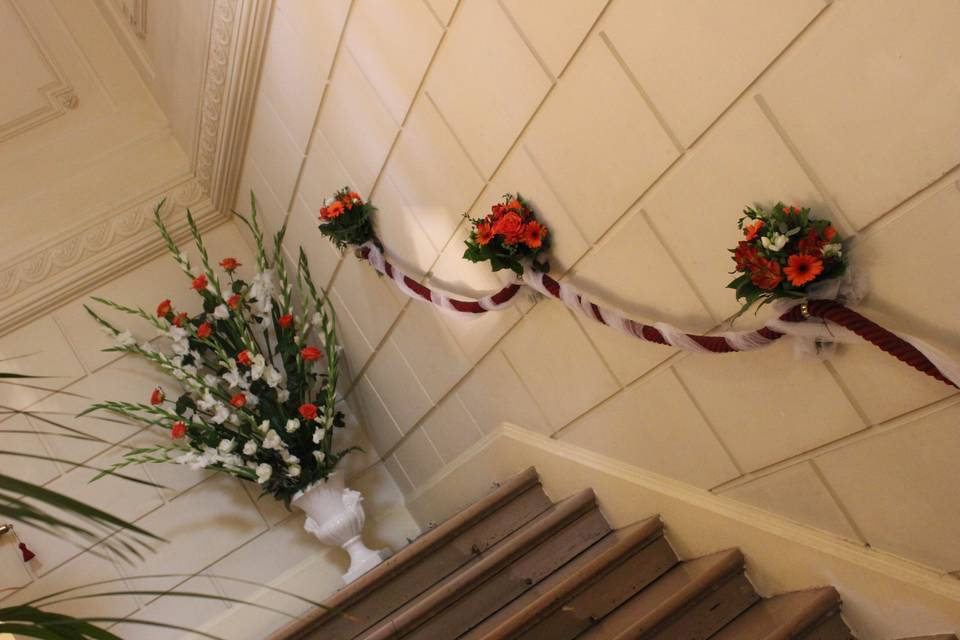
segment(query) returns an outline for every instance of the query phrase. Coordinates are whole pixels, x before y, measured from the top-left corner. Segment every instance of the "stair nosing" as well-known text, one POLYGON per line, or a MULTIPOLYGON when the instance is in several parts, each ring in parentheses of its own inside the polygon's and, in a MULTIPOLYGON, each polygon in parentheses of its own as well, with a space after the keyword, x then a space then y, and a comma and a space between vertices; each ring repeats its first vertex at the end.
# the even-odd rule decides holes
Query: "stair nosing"
POLYGON ((485 582, 490 577, 500 572, 510 561, 524 556, 550 537, 553 533, 566 527, 596 508, 596 498, 592 489, 586 489, 559 503, 507 539, 476 559, 474 563, 439 583, 445 585, 447 589, 438 589, 425 595, 395 617, 388 617, 370 629, 364 638, 376 638, 385 624, 390 625, 398 634, 414 629, 433 616, 427 615, 432 611, 442 611, 485 582))
POLYGON ((558 606, 579 594, 582 590, 610 571, 618 561, 622 561, 640 552, 663 535, 663 523, 657 515, 620 530, 615 531, 610 534, 627 533, 623 540, 618 541, 602 552, 589 564, 567 578, 528 604, 523 611, 508 619, 484 635, 484 640, 498 640, 512 634, 531 627, 556 610, 558 606))
MULTIPOLYGON (((635 637, 639 625, 653 623, 648 627, 640 628, 647 633, 661 626, 690 604, 697 602, 703 597, 744 571, 744 556, 737 547, 720 551, 679 564, 670 571, 682 570, 684 564, 713 557, 717 558, 717 562, 709 566, 700 580, 688 583, 672 593, 661 604, 650 611, 641 619, 633 622, 618 632, 613 640, 624 640, 635 637)), ((641 591, 636 597, 641 596, 645 591, 641 591)), ((661 579, 670 575, 668 571, 661 579)), ((616 610, 610 614, 616 615, 616 610)))
POLYGON ((370 591, 378 588, 410 566, 420 557, 430 552, 523 494, 542 483, 534 467, 529 467, 500 484, 495 490, 466 507, 437 526, 425 532, 376 568, 365 574, 335 593, 323 603, 323 608, 315 609, 271 635, 269 640, 286 640, 325 622, 328 618, 342 613, 344 609, 358 601, 370 591))

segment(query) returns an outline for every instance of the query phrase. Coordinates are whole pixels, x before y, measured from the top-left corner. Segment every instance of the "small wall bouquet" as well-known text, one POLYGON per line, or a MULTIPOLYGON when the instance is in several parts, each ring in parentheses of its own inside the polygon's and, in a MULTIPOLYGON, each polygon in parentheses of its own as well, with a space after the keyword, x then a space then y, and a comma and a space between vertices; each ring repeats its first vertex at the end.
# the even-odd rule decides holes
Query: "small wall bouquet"
POLYGON ((349 245, 360 246, 370 240, 375 240, 372 216, 377 210, 371 203, 363 201, 359 195, 348 187, 344 187, 327 200, 319 212, 320 221, 319 229, 323 235, 328 237, 341 251, 349 245))
POLYGON ((482 218, 468 218, 472 226, 463 257, 472 262, 489 261, 493 270, 510 269, 518 275, 523 274, 523 261, 529 260, 534 270, 544 272, 549 270, 548 262, 539 258, 551 246, 547 227, 537 221, 533 210, 521 195, 505 194, 501 202, 493 205, 489 214, 482 218))
POLYGON ((759 301, 758 308, 779 298, 803 299, 812 286, 843 275, 847 266, 844 243, 830 221, 810 218, 810 209, 784 205, 778 202, 770 211, 749 207, 745 209, 738 223, 744 237, 732 251, 737 276, 727 287, 735 289, 738 300, 744 300, 738 316, 759 301))
POLYGON ((160 301, 154 313, 95 297, 100 304, 140 317, 153 324, 161 338, 159 346, 137 340, 129 331, 121 330, 87 307, 87 311, 117 340, 117 345, 106 350, 131 354, 150 361, 172 376, 170 389, 156 388, 139 403, 110 401, 93 404, 85 413, 104 409, 168 432, 171 443, 131 450, 108 473, 132 465, 148 463, 173 463, 227 473, 252 482, 288 505, 294 494, 329 476, 348 450, 333 450, 333 429, 344 426, 344 414, 336 408, 339 355, 336 339, 334 310, 325 294, 313 285, 306 257, 301 249, 295 282, 302 301, 298 314, 292 300, 293 287, 279 250, 286 230, 282 228, 273 239, 273 256, 267 256, 254 202, 250 221, 242 217, 257 243, 257 271, 249 283, 235 275, 240 264, 233 257, 224 257, 215 271, 190 213, 186 213, 201 262, 195 265, 179 251, 159 216, 159 204, 153 218, 175 260, 188 277, 192 291, 202 298, 203 310, 195 316, 179 310, 169 298, 160 301))

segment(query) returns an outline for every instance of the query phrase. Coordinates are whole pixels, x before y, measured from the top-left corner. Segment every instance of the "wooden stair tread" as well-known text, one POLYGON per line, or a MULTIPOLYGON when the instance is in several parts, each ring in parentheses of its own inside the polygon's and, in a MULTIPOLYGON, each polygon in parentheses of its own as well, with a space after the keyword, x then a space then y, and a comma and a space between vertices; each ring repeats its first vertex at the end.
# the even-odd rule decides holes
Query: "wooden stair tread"
POLYGON ((678 558, 663 538, 663 527, 659 517, 653 517, 611 533, 523 595, 518 598, 463 636, 463 640, 501 640, 517 638, 548 638, 555 640, 571 638, 629 598, 676 564, 678 558))
POLYGON ((900 639, 903 640, 957 640, 957 636, 954 634, 939 634, 937 635, 919 636, 900 639))
POLYGON ((446 578, 358 637, 367 640, 382 640, 398 638, 455 638, 548 576, 561 566, 609 533, 610 528, 598 511, 593 491, 587 489, 555 505, 470 563, 446 578))
POLYGON ((345 640, 354 637, 542 514, 553 505, 543 491, 536 470, 529 468, 502 483, 492 492, 422 535, 371 571, 345 587, 324 602, 325 609, 314 610, 272 635, 270 640, 306 640, 313 638, 328 640, 345 640))
POLYGON ((743 575, 744 560, 740 550, 730 549, 681 563, 628 601, 578 638, 593 640, 623 640, 643 638, 683 638, 687 640, 709 637, 754 603, 758 597, 743 575))
MULTIPOLYGON (((838 593, 832 586, 816 589, 794 592, 760 600, 749 609, 715 635, 713 640, 740 640, 744 638, 759 640, 787 640, 803 637, 840 610, 841 601, 838 593)), ((848 632, 845 637, 850 637, 848 632)))

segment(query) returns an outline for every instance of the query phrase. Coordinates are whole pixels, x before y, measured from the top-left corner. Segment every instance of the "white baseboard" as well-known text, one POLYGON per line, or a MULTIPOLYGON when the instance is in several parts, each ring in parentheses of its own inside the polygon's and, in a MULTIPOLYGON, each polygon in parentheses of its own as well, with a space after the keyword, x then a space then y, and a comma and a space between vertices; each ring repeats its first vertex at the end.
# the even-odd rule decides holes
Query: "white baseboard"
POLYGON ((620 527, 657 513, 663 517, 667 538, 683 559, 738 546, 746 556, 748 576, 762 596, 831 584, 839 590, 844 602, 844 617, 861 639, 880 640, 925 634, 957 632, 960 627, 960 580, 885 552, 872 549, 745 504, 506 423, 468 449, 407 498, 408 508, 421 527, 443 520, 491 490, 491 485, 531 466, 537 467, 547 494, 555 501, 588 487, 595 490, 601 509, 613 527, 620 527))

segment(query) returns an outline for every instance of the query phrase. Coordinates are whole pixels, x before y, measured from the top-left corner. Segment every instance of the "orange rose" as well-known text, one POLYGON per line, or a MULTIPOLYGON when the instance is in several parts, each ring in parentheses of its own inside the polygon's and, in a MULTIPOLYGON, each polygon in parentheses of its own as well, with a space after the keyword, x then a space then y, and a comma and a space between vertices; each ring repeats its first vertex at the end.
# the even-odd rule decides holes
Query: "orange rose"
POLYGON ((292 314, 286 314, 278 318, 278 323, 281 328, 288 328, 294 323, 294 318, 292 314))
POLYGON ((522 219, 517 213, 510 211, 497 221, 492 229, 494 233, 503 236, 505 244, 516 244, 520 239, 521 234, 523 230, 523 223, 522 219))
POLYGON ((167 299, 161 302, 156 309, 156 313, 157 317, 166 317, 172 310, 172 305, 171 300, 167 299))
POLYGON ((829 224, 823 231, 823 235, 824 239, 828 242, 832 241, 837 234, 836 229, 829 224))
POLYGON ((222 268, 226 271, 231 273, 241 265, 235 258, 229 257, 224 259, 219 263, 222 268))
POLYGON ((151 405, 156 406, 162 404, 165 399, 165 395, 163 391, 160 387, 156 387, 151 393, 150 402, 151 405))
POLYGON ((313 420, 318 416, 318 411, 316 405, 309 403, 305 403, 300 406, 298 410, 300 414, 304 419, 309 420, 313 420))
POLYGON ((247 350, 243 350, 237 355, 236 359, 239 364, 246 366, 250 366, 252 362, 249 352, 247 350))
POLYGON ((232 309, 236 309, 238 305, 242 298, 241 294, 236 294, 229 297, 227 301, 228 306, 232 309))
POLYGON ((236 408, 243 408, 246 404, 246 398, 243 392, 237 394, 230 399, 230 404, 236 408))
POLYGON ((171 438, 176 440, 182 438, 186 433, 187 425, 182 421, 176 421, 171 427, 171 438))
POLYGON ((321 359, 324 355, 322 351, 315 347, 311 346, 307 346, 302 348, 300 352, 301 358, 305 361, 313 361, 321 359))
POLYGON ((202 274, 196 278, 192 282, 191 287, 195 290, 199 291, 205 289, 207 285, 207 280, 206 275, 202 274))
POLYGON ((196 336, 201 339, 209 337, 212 333, 212 326, 208 322, 204 322, 196 329, 196 336))

